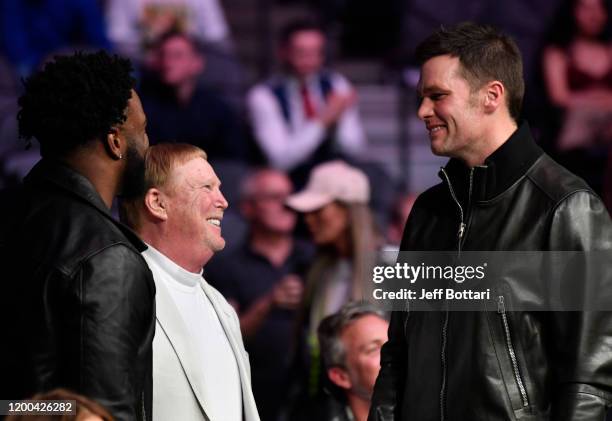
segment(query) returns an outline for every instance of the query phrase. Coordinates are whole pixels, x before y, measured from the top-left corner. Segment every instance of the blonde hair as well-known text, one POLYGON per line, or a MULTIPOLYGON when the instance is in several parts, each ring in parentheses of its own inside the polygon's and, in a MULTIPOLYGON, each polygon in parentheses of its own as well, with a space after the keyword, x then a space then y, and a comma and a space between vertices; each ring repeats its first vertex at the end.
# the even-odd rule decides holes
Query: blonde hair
MULTIPOLYGON (((375 264, 374 257, 381 239, 368 204, 347 203, 337 202, 347 207, 348 213, 347 234, 350 240, 351 250, 352 282, 350 291, 352 300, 363 300, 363 284, 375 264)), ((313 291, 322 280, 323 274, 336 263, 339 257, 332 247, 324 247, 320 250, 307 275, 306 284, 306 298, 312 298, 313 291)))
POLYGON ((145 154, 144 161, 144 186, 143 190, 139 196, 128 200, 122 200, 119 208, 120 218, 123 222, 131 228, 137 230, 140 226, 140 221, 141 213, 144 209, 144 204, 143 199, 149 189, 154 187, 159 188, 167 185, 171 177, 172 171, 177 167, 194 159, 201 158, 207 161, 207 155, 205 151, 198 147, 190 144, 180 143, 162 143, 150 147, 145 154))

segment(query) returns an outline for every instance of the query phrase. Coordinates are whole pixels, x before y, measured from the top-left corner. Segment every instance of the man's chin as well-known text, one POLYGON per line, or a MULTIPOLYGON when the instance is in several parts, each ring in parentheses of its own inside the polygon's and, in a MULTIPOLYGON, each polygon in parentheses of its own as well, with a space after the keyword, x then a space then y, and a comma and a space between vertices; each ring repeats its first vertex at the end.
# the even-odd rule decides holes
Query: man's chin
POLYGON ((226 243, 224 239, 222 238, 220 238, 216 243, 214 249, 214 253, 222 251, 225 247, 226 243))
POLYGON ((430 145, 431 150, 434 155, 439 156, 447 156, 447 155, 444 148, 440 145, 435 143, 436 142, 432 142, 430 145))

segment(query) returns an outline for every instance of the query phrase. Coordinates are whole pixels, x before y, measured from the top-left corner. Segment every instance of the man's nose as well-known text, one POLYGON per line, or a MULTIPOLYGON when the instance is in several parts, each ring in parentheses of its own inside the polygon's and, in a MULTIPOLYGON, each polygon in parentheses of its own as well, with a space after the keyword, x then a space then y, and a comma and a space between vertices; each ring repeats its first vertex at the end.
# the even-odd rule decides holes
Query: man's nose
POLYGON ((226 209, 228 208, 229 204, 224 196, 221 191, 219 191, 218 202, 218 206, 225 210, 226 209))
POLYGON ((420 103, 418 108, 417 113, 418 118, 424 121, 428 118, 432 116, 433 112, 432 111, 433 109, 431 100, 427 98, 423 98, 420 103))

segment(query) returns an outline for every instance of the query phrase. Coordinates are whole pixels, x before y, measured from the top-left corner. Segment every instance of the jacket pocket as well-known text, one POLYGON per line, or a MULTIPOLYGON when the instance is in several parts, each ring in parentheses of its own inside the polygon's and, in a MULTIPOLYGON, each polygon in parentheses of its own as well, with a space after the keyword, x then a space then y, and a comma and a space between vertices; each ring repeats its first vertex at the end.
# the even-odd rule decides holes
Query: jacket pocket
POLYGON ((500 315, 505 343, 505 348, 511 364, 513 377, 520 394, 521 402, 524 408, 529 407, 529 397, 525 385, 514 346, 512 341, 510 321, 506 312, 504 298, 501 294, 497 299, 498 309, 498 314, 500 315))

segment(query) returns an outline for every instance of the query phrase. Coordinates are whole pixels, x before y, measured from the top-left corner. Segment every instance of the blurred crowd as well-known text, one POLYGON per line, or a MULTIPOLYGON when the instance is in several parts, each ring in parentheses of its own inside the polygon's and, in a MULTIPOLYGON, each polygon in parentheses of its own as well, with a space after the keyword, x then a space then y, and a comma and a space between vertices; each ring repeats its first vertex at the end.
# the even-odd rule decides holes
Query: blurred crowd
POLYGON ((368 157, 368 142, 354 85, 332 65, 334 57, 328 57, 330 36, 340 40, 337 55, 378 60, 393 70, 412 66, 411 47, 436 26, 469 19, 498 25, 516 38, 525 56, 527 94, 524 114, 545 150, 570 169, 585 179, 612 209, 612 29, 607 0, 471 1, 461 5, 450 1, 386 1, 373 11, 370 1, 308 2, 312 14, 286 22, 276 39, 278 70, 251 84, 236 52, 236 43, 220 0, 0 0, 0 183, 3 188, 14 186, 39 158, 38 144, 24 145, 17 135, 17 100, 22 89, 18 79, 28 76, 53 55, 77 49, 104 49, 130 58, 137 68, 138 90, 146 117, 150 143, 177 142, 193 144, 205 150, 218 175, 229 203, 222 227, 228 246, 205 267, 204 277, 221 292, 238 313, 245 345, 250 357, 254 394, 262 420, 294 419, 294 409, 305 419, 361 419, 370 399, 387 325, 384 315, 362 303, 365 274, 382 258, 384 250, 397 250, 410 209, 418 192, 406 191, 368 157), (347 405, 355 418, 346 418, 347 405))

